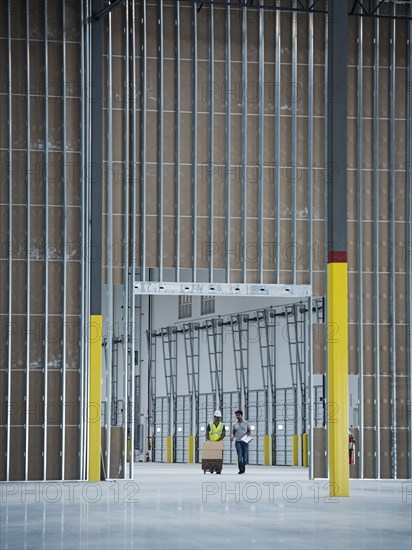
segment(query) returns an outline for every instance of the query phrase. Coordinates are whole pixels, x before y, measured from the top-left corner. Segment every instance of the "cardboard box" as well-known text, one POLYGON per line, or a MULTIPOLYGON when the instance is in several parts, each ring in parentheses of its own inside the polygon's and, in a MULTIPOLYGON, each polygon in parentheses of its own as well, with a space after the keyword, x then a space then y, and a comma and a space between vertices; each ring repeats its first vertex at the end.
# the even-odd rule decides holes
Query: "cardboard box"
POLYGON ((210 459, 223 460, 223 441, 205 441, 202 446, 202 459, 210 459))

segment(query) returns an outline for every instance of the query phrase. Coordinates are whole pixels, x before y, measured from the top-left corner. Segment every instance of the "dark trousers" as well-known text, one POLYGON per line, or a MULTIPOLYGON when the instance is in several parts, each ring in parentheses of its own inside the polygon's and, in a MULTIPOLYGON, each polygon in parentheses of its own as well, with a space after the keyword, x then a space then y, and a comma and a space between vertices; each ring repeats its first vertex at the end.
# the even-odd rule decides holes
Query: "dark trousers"
POLYGON ((235 444, 236 449, 238 457, 238 461, 239 471, 241 472, 245 472, 245 467, 247 463, 248 465, 248 444, 243 441, 236 441, 235 444))

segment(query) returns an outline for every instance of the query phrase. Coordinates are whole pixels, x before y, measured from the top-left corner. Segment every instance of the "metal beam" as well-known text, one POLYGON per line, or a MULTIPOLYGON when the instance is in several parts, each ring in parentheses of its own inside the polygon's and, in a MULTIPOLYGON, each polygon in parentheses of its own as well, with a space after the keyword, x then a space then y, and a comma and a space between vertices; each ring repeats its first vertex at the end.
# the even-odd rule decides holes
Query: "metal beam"
POLYGON ((192 181, 192 231, 192 279, 195 283, 197 275, 197 99, 198 87, 197 64, 197 16, 196 7, 194 4, 192 15, 192 101, 192 152, 191 156, 192 166, 192 171, 191 175, 192 181))
POLYGON ((159 281, 163 281, 163 257, 164 259, 163 246, 164 242, 163 237, 164 229, 163 225, 164 217, 164 195, 163 191, 164 159, 164 95, 163 91, 164 75, 164 41, 163 36, 164 32, 163 13, 163 0, 159 0, 158 5, 158 97, 158 146, 157 157, 158 163, 157 170, 158 172, 157 177, 158 193, 157 200, 158 204, 157 219, 157 240, 158 256, 157 260, 158 264, 158 277, 159 281))
POLYGON ((48 297, 49 281, 49 261, 47 252, 49 249, 49 201, 48 172, 49 152, 48 111, 49 107, 48 86, 49 69, 48 40, 48 0, 44 0, 44 54, 45 58, 44 67, 45 98, 44 139, 44 190, 45 212, 45 226, 44 230, 45 240, 45 271, 44 286, 45 290, 44 303, 44 331, 45 336, 44 341, 43 394, 44 404, 43 445, 43 480, 47 481, 47 453, 48 423, 47 415, 48 407, 48 331, 49 301, 48 297))
POLYGON ((214 113, 215 106, 214 95, 214 75, 215 65, 214 42, 214 8, 211 4, 209 19, 209 126, 208 130, 209 134, 209 236, 209 248, 210 252, 209 257, 209 281, 213 282, 214 276, 214 260, 212 251, 214 240, 214 221, 215 213, 214 202, 215 198, 214 189, 215 182, 214 177, 214 130, 215 126, 214 121, 215 114, 214 113))
POLYGON ((310 285, 264 285, 228 283, 181 283, 165 282, 161 283, 153 282, 135 282, 134 287, 135 294, 180 295, 219 295, 242 296, 265 296, 289 298, 290 297, 305 297, 310 296, 312 290, 310 285))
POLYGON ((358 400, 359 414, 358 437, 359 475, 361 479, 364 477, 364 369, 363 338, 363 70, 363 18, 358 19, 358 65, 357 72, 358 76, 357 101, 357 151, 358 155, 357 162, 357 247, 357 277, 358 293, 357 308, 358 322, 357 327, 358 349, 358 400))
POLYGON ((12 314, 13 302, 12 298, 13 286, 13 249, 12 245, 13 237, 13 163, 12 158, 13 140, 12 131, 13 125, 12 84, 12 41, 11 0, 8 0, 7 8, 8 24, 7 36, 8 42, 8 79, 9 83, 8 98, 8 160, 9 164, 8 177, 8 203, 9 201, 8 223, 8 320, 7 371, 8 369, 7 381, 7 426, 6 459, 6 481, 10 481, 10 461, 11 439, 11 411, 12 403, 11 399, 12 375, 12 335, 11 330, 13 318, 12 314))
POLYGON ((175 38, 176 42, 175 49, 175 134, 175 274, 175 280, 180 281, 180 267, 181 245, 181 229, 180 225, 181 211, 180 203, 181 201, 181 173, 180 168, 181 158, 180 153, 181 141, 180 137, 181 133, 181 123, 180 116, 181 107, 180 103, 181 87, 181 80, 180 75, 181 71, 180 24, 180 2, 176 1, 175 38))
MULTIPOLYGON (((26 312, 26 340, 25 344, 26 350, 26 379, 25 402, 25 478, 27 482, 29 478, 29 435, 30 413, 30 338, 31 332, 30 328, 31 282, 31 264, 30 259, 31 237, 31 184, 30 180, 31 172, 31 153, 30 149, 31 129, 31 122, 30 118, 31 114, 30 79, 30 38, 29 15, 29 0, 26 0, 25 14, 26 26, 26 126, 26 191, 27 195, 26 232, 26 312)), ((64 456, 61 457, 64 465, 64 456)))
MULTIPOLYGON (((90 274, 90 287, 91 291, 90 302, 90 315, 101 315, 102 300, 102 187, 103 150, 101 137, 103 132, 102 120, 103 98, 102 92, 103 86, 103 55, 102 20, 93 24, 91 41, 92 49, 92 64, 91 83, 92 97, 88 99, 91 106, 91 165, 93 169, 91 173, 91 203, 90 207, 91 227, 90 274)), ((94 0, 94 6, 100 4, 100 0, 94 0)))
MULTIPOLYGON (((396 184, 395 175, 395 148, 396 144, 395 121, 396 114, 395 110, 396 98, 396 21, 393 17, 391 21, 390 52, 390 127, 389 152, 389 266, 389 275, 390 343, 390 352, 391 390, 391 472, 393 480, 397 478, 397 413, 396 409, 397 389, 397 371, 396 367, 397 359, 396 336, 396 317, 395 260, 396 239, 395 234, 395 188, 396 184)), ((396 4, 393 8, 396 15, 396 4)))
POLYGON ((246 257, 247 235, 247 155, 248 151, 247 142, 247 95, 246 93, 247 87, 247 11, 245 7, 242 12, 242 100, 242 172, 241 203, 241 238, 242 282, 247 284, 247 266, 246 257))
POLYGON ((94 21, 98 21, 103 17, 122 5, 125 1, 126 0, 110 0, 111 3, 107 6, 94 14, 91 19, 92 19, 92 23, 94 21))
POLYGON ((231 190, 231 106, 231 26, 231 16, 230 7, 227 5, 226 14, 226 108, 225 127, 226 149, 226 172, 225 176, 226 182, 226 195, 225 214, 226 218, 225 222, 226 232, 225 280, 226 284, 230 282, 230 254, 229 252, 231 244, 230 226, 231 190))
POLYGON ((379 328, 380 318, 380 280, 379 273, 380 269, 379 240, 379 202, 380 196, 379 173, 379 93, 380 86, 379 75, 379 67, 380 63, 379 48, 380 41, 379 39, 380 21, 376 18, 375 25, 374 64, 374 97, 373 120, 373 201, 374 205, 373 210, 373 273, 374 337, 374 434, 374 449, 375 477, 380 480, 380 466, 381 462, 380 451, 380 332, 379 328))

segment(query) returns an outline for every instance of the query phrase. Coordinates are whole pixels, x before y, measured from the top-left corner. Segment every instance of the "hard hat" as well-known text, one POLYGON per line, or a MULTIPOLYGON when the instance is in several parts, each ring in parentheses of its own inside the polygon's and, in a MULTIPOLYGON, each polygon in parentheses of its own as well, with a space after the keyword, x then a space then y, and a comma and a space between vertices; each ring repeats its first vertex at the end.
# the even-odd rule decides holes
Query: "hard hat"
POLYGON ((216 410, 214 413, 214 416, 219 417, 221 418, 222 416, 222 414, 220 410, 216 410))

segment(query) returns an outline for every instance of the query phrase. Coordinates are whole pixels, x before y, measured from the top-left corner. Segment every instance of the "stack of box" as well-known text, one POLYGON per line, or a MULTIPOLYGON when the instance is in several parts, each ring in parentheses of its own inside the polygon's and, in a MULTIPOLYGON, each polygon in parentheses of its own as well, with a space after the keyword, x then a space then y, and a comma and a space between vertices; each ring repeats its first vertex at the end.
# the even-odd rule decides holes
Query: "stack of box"
POLYGON ((205 441, 202 446, 202 468, 205 474, 208 469, 212 474, 215 470, 219 474, 221 473, 223 464, 223 441, 205 441))

